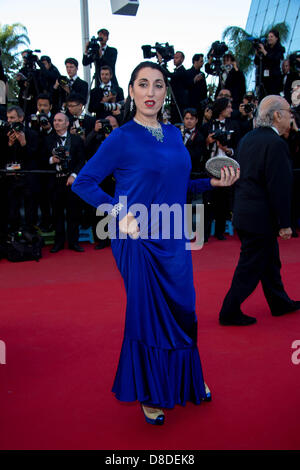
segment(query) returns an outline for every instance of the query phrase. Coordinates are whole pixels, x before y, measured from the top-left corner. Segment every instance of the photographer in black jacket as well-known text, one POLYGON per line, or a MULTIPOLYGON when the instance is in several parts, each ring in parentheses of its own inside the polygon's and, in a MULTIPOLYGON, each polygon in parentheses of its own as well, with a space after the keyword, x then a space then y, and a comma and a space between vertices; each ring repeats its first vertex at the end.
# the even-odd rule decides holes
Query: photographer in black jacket
POLYGON ((108 66, 103 66, 100 70, 100 80, 99 85, 92 89, 90 94, 89 109, 89 113, 95 113, 97 119, 103 119, 107 116, 113 114, 120 114, 120 110, 122 106, 124 99, 124 94, 122 88, 113 83, 112 69, 108 66))
POLYGON ((261 99, 265 96, 270 95, 279 95, 283 88, 280 64, 284 57, 285 48, 281 45, 279 32, 276 30, 271 30, 268 34, 266 44, 260 43, 257 48, 254 63, 259 68, 261 63, 262 68, 261 81, 262 87, 259 98, 261 99))
POLYGON ((188 105, 188 81, 187 72, 183 64, 185 57, 184 53, 180 51, 177 51, 174 56, 173 60, 175 67, 173 74, 167 69, 167 65, 164 63, 163 58, 159 52, 157 52, 157 57, 159 62, 162 66, 166 74, 170 79, 170 84, 172 92, 171 103, 171 120, 172 124, 181 123, 182 121, 182 115, 184 110, 188 105))
POLYGON ((37 223, 37 195, 39 191, 39 181, 36 175, 32 174, 17 174, 12 170, 34 170, 38 169, 37 153, 38 151, 38 134, 34 131, 24 127, 24 119, 25 115, 22 109, 17 106, 11 106, 7 111, 7 118, 8 126, 1 137, 1 168, 9 170, 3 181, 7 198, 7 219, 10 231, 15 231, 19 229, 22 224, 20 209, 24 203, 25 213, 25 225, 32 226, 37 223))
MULTIPOLYGON (((230 98, 221 98, 216 100, 212 107, 212 120, 208 123, 202 126, 201 131, 206 139, 207 151, 208 158, 222 156, 234 157, 236 148, 240 138, 240 128, 236 120, 231 120, 232 106, 230 98)), ((232 188, 214 188, 209 195, 212 210, 215 220, 215 237, 220 240, 225 240, 224 232, 227 218, 229 217, 232 205, 232 199, 233 193, 232 188)))
POLYGON ((98 31, 98 39, 94 38, 86 44, 86 47, 82 62, 83 66, 89 65, 93 63, 95 64, 95 68, 96 86, 99 85, 99 81, 100 71, 101 67, 105 66, 109 66, 112 71, 112 81, 116 87, 118 84, 115 71, 115 67, 118 53, 117 49, 106 45, 109 38, 109 30, 103 28, 98 31))
MULTIPOLYGON (((222 60, 223 64, 219 76, 219 83, 216 92, 215 96, 218 96, 220 90, 225 89, 229 90, 231 92, 232 100, 232 106, 234 109, 238 109, 243 97, 246 92, 246 86, 245 77, 243 72, 239 70, 235 57, 230 52, 224 54, 222 60)), ((213 55, 211 54, 208 61, 205 65, 205 69, 206 73, 210 74, 214 74, 211 66, 213 59, 213 55)))
POLYGON ((54 118, 53 124, 55 132, 47 138, 46 142, 45 161, 45 168, 57 171, 54 175, 51 175, 49 187, 53 210, 55 235, 55 243, 50 253, 56 253, 64 248, 65 236, 65 208, 66 210, 67 232, 67 237, 69 249, 79 252, 85 251, 78 243, 80 216, 82 206, 78 197, 72 192, 71 187, 80 170, 85 163, 84 146, 82 139, 78 135, 73 135, 68 132, 69 120, 67 116, 62 113, 57 113, 54 118))
POLYGON ((40 68, 40 72, 43 90, 43 93, 47 93, 51 97, 53 92, 53 88, 57 79, 60 77, 60 73, 58 69, 52 64, 51 59, 49 56, 43 55, 38 62, 38 64, 40 68))

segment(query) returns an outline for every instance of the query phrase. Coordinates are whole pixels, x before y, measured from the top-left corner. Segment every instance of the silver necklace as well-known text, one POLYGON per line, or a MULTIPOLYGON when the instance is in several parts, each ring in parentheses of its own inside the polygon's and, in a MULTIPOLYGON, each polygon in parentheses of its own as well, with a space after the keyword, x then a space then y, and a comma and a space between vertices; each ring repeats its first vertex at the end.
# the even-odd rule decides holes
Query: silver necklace
POLYGON ((158 140, 157 141, 163 142, 164 138, 164 136, 161 124, 159 122, 157 127, 151 126, 144 124, 136 119, 135 117, 134 120, 137 124, 138 124, 142 126, 148 130, 152 135, 154 137, 158 140))

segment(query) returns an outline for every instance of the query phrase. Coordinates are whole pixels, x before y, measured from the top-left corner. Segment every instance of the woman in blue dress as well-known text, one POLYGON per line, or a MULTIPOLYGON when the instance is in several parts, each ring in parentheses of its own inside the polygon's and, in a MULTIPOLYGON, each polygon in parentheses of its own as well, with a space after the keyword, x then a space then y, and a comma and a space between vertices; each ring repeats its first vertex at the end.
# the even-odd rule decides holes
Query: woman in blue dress
POLYGON ((161 124, 158 119, 166 96, 167 80, 160 66, 152 62, 143 62, 133 71, 129 86, 131 119, 107 137, 97 152, 82 169, 72 186, 73 191, 94 207, 111 208, 110 214, 116 222, 117 229, 111 243, 112 251, 124 281, 127 297, 126 318, 123 342, 117 371, 112 390, 119 401, 140 401, 147 422, 154 424, 164 424, 164 408, 172 408, 177 404, 184 405, 188 401, 198 404, 210 398, 210 392, 204 381, 197 344, 197 324, 191 252, 186 246, 187 240, 183 233, 179 237, 180 229, 184 229, 184 217, 168 225, 167 237, 154 208, 163 207, 182 209, 187 200, 187 192, 191 188, 197 192, 205 191, 215 186, 230 186, 239 178, 232 168, 223 168, 221 179, 190 180, 191 162, 189 154, 183 143, 180 131, 172 125, 161 124), (100 189, 99 184, 109 174, 114 174, 116 182, 115 196, 111 197, 100 189))

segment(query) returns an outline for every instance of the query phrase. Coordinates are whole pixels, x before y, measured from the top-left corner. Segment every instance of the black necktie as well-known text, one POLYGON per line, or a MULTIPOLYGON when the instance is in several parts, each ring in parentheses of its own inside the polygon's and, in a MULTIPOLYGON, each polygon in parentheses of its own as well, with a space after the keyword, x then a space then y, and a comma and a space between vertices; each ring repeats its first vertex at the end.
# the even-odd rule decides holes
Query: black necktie
POLYGON ((58 141, 60 145, 64 145, 65 139, 66 141, 66 136, 59 136, 58 139, 58 141))

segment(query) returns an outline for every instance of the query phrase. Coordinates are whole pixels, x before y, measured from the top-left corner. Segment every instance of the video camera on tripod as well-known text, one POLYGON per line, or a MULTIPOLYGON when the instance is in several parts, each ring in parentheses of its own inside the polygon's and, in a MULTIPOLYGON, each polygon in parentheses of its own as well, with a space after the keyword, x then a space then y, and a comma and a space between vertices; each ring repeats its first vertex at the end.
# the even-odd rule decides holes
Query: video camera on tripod
POLYGON ((166 63, 174 58, 175 53, 174 51, 174 47, 169 45, 169 43, 161 43, 155 42, 155 46, 145 45, 141 46, 141 47, 143 51, 143 55, 144 59, 149 59, 157 56, 157 52, 158 53, 162 56, 163 61, 166 63))
POLYGON ((212 75, 220 75, 221 72, 223 67, 222 62, 222 58, 227 50, 228 50, 228 46, 224 43, 226 42, 214 41, 216 42, 213 42, 207 56, 209 60, 210 59, 213 59, 211 63, 210 64, 210 72, 208 72, 212 75))

